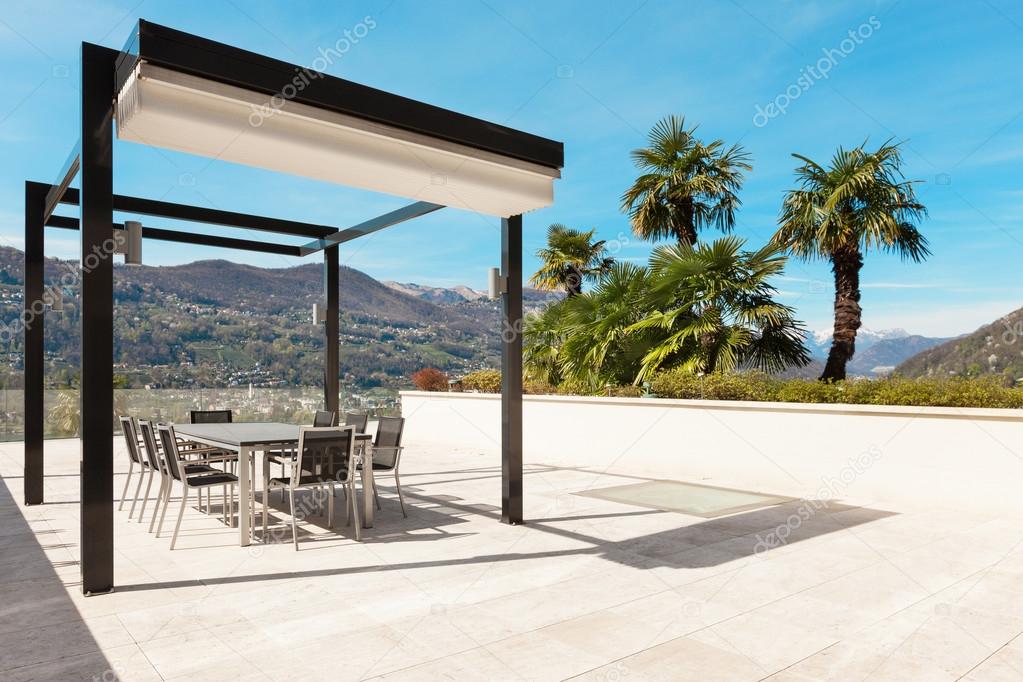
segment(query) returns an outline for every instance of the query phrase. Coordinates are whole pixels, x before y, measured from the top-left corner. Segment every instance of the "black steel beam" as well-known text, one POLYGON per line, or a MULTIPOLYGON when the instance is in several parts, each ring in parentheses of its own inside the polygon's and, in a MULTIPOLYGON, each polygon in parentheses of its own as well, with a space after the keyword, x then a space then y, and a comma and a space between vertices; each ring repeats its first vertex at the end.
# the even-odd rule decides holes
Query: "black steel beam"
POLYGON ((339 354, 339 247, 335 245, 324 249, 324 282, 326 310, 325 333, 325 395, 324 410, 339 412, 340 376, 339 354))
POLYGON ((337 232, 325 238, 310 242, 302 246, 303 255, 307 255, 334 245, 340 244, 433 212, 443 208, 445 206, 428 202, 416 202, 337 232))
POLYGON ((506 282, 505 292, 502 296, 502 483, 502 522, 515 525, 523 522, 523 396, 523 345, 522 341, 523 323, 522 280, 522 215, 516 215, 502 220, 501 235, 501 263, 502 275, 506 282))
POLYGON ((126 80, 139 60, 272 96, 285 92, 296 102, 407 130, 553 168, 562 168, 564 159, 562 143, 390 93, 146 21, 140 19, 125 47, 117 68, 119 85, 126 80))
POLYGON ((80 403, 81 460, 80 473, 81 535, 80 539, 82 588, 86 596, 112 591, 114 578, 113 393, 113 250, 110 243, 113 218, 113 130, 114 70, 118 51, 83 42, 81 48, 81 209, 80 294, 81 315, 80 330, 81 356, 80 403))
MULTIPOLYGON (((338 232, 336 227, 266 217, 208 208, 115 194, 113 198, 114 210, 120 211, 214 225, 269 232, 312 238, 322 238, 338 232)), ((59 202, 69 205, 78 205, 79 201, 78 189, 68 188, 59 202)))
POLYGON ((24 500, 26 505, 43 504, 44 498, 44 315, 43 297, 44 289, 44 214, 47 190, 45 185, 26 183, 25 202, 24 273, 24 393, 24 500))
POLYGON ((44 220, 50 217, 71 183, 77 174, 80 166, 80 141, 74 146, 65 162, 58 179, 57 183, 53 185, 47 193, 45 201, 45 205, 44 220))
MULTIPOLYGON (((257 252, 293 256, 303 255, 299 246, 268 243, 251 240, 223 237, 210 235, 177 231, 160 228, 143 226, 142 235, 144 239, 218 247, 257 252)), ((79 221, 74 218, 63 216, 51 216, 46 222, 47 227, 75 230, 79 230, 79 221)), ((112 228, 116 230, 123 230, 124 226, 120 223, 113 223, 112 228)))

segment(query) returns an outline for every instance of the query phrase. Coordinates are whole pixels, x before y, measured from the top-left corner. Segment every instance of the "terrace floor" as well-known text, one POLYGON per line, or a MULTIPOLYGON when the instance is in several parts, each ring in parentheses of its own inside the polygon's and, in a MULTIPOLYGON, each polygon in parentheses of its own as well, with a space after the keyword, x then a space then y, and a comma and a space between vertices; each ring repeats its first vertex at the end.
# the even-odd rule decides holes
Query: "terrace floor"
POLYGON ((403 469, 410 518, 403 520, 387 478, 381 479, 384 508, 360 545, 340 522, 338 535, 326 532, 317 516, 305 524, 298 553, 289 543, 239 548, 236 531, 190 508, 175 552, 122 511, 116 514, 116 591, 109 595, 83 598, 79 586, 78 441, 47 443, 46 505, 21 507, 21 445, 0 445, 0 679, 58 679, 384 679, 801 680, 1023 680, 1023 520, 964 511, 878 509, 847 504, 796 502, 709 519, 575 495, 578 491, 627 484, 630 478, 529 464, 526 477, 526 526, 499 524, 500 471, 497 453, 456 452, 441 448, 407 448, 403 469), (789 537, 765 553, 756 550, 782 526, 789 537))

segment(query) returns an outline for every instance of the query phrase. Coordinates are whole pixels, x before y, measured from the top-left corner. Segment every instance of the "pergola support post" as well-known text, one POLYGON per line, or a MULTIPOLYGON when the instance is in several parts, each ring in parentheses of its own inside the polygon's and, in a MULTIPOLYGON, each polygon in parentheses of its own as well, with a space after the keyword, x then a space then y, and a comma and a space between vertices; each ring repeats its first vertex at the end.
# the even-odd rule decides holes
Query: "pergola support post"
POLYGON ((44 216, 47 193, 46 186, 26 181, 25 202, 24 274, 24 472, 24 501, 26 505, 43 504, 44 498, 44 325, 45 308, 43 300, 44 286, 44 216))
POLYGON ((81 447, 80 477, 81 487, 81 567, 83 592, 88 596, 113 590, 114 557, 113 406, 113 191, 112 154, 116 51, 83 42, 81 56, 81 212, 80 293, 81 375, 80 381, 81 447))
POLYGON ((523 324, 522 287, 522 215, 502 219, 501 236, 502 255, 501 260, 502 275, 506 284, 505 291, 502 296, 502 456, 502 522, 514 525, 523 522, 523 452, 522 391, 523 369, 522 338, 523 324))
POLYGON ((325 332, 325 394, 324 409, 336 413, 339 409, 339 395, 340 391, 339 372, 339 247, 335 245, 324 249, 324 280, 326 311, 325 332))

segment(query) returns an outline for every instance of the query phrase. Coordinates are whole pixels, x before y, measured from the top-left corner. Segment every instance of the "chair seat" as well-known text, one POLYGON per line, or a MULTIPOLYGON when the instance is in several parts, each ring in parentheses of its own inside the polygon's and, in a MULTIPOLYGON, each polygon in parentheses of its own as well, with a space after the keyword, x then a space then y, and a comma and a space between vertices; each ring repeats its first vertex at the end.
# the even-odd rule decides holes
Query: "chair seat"
POLYGON ((220 470, 205 464, 184 464, 184 468, 186 475, 202 474, 207 473, 224 473, 220 470))
MULTIPOLYGON (((300 475, 298 482, 299 486, 309 485, 326 484, 330 482, 330 479, 325 479, 319 476, 307 475, 300 475)), ((277 477, 270 478, 268 482, 271 487, 291 487, 291 476, 277 477)))
POLYGON ((373 463, 372 467, 374 471, 392 471, 395 467, 392 465, 385 464, 374 462, 373 463))
POLYGON ((236 476, 226 473, 221 473, 217 474, 201 475, 187 477, 188 485, 192 487, 202 487, 237 483, 238 480, 236 476))

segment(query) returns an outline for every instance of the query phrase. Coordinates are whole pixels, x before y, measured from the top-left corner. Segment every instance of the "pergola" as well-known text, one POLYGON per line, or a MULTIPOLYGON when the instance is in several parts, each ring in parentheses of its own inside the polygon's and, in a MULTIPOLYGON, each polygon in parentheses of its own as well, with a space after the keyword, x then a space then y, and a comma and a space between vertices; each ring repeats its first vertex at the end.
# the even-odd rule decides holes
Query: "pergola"
POLYGON ((127 231, 137 240, 139 227, 114 223, 114 211, 267 233, 267 241, 142 226, 141 238, 301 257, 322 251, 324 259, 325 341, 324 409, 339 409, 339 249, 348 241, 449 206, 501 218, 502 378, 502 522, 522 522, 522 213, 553 204, 553 184, 563 165, 563 144, 141 20, 121 51, 83 42, 81 50, 81 134, 55 184, 26 182, 24 332, 25 504, 43 504, 44 432, 44 240, 45 226, 80 231, 81 430, 81 587, 86 594, 108 593, 114 586, 113 349, 113 247, 127 231), (113 194, 113 145, 117 138, 416 199, 409 205, 345 229, 113 194), (79 219, 53 215, 58 203, 79 206, 79 219), (309 238, 304 245, 275 242, 271 235, 309 238), (80 173, 80 191, 69 187, 80 173))

